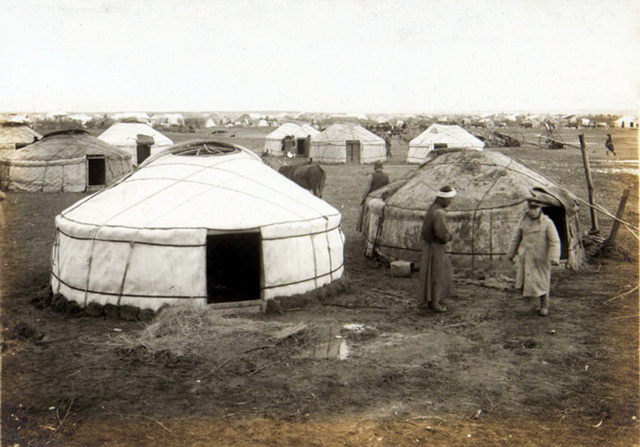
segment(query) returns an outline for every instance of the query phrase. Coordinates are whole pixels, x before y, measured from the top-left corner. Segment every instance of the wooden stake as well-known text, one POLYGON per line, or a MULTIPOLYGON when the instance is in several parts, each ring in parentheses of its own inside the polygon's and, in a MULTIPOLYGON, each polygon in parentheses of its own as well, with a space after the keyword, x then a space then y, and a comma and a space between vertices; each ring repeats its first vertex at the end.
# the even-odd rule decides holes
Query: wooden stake
POLYGON ((594 192, 590 169, 589 161, 585 143, 584 140, 584 134, 580 134, 579 137, 580 145, 586 177, 589 200, 590 208, 590 214, 592 222, 592 226, 591 233, 599 233, 596 210, 593 206, 595 205, 594 192))
POLYGON ((626 188, 623 192, 619 204, 617 211, 615 216, 616 218, 613 223, 609 237, 605 243, 605 244, 609 245, 613 244, 620 226, 620 222, 625 209, 627 200, 630 192, 630 188, 626 188))

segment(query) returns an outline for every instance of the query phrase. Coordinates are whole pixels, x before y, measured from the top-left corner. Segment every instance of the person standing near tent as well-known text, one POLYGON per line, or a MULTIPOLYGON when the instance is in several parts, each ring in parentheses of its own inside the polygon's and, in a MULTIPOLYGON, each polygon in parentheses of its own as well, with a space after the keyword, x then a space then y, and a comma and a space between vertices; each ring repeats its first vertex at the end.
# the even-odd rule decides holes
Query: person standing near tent
POLYGON ((392 155, 391 151, 392 143, 391 132, 387 131, 384 138, 386 151, 386 155, 389 159, 392 155))
POLYGON ((436 198, 426 213, 421 230, 422 253, 420 263, 419 286, 419 307, 432 309, 436 312, 445 312, 449 309, 442 303, 453 294, 453 267, 444 247, 453 237, 447 227, 445 210, 452 202, 457 193, 455 189, 448 185, 443 187, 436 193, 436 198))
POLYGON ((389 175, 383 172, 383 162, 378 160, 373 164, 374 172, 367 177, 367 183, 363 191, 360 202, 361 208, 359 217, 356 225, 356 229, 358 232, 362 232, 364 226, 365 206, 365 202, 368 195, 372 192, 390 183, 389 175))
POLYGON ((560 249, 560 242, 558 233, 552 220, 542 212, 542 208, 545 204, 535 197, 526 198, 528 205, 528 210, 518 226, 511 242, 507 255, 509 261, 517 263, 515 287, 522 291, 525 303, 523 311, 528 312, 532 311, 537 307, 539 299, 539 315, 544 316, 548 315, 551 272, 551 265, 559 265, 560 249))

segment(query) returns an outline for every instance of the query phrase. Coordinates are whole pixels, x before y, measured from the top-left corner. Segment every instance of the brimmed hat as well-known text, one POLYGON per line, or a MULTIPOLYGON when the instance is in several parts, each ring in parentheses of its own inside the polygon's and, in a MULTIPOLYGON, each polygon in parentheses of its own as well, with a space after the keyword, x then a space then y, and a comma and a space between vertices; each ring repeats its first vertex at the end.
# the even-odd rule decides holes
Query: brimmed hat
POLYGON ((457 192, 455 189, 448 185, 441 187, 440 189, 437 193, 436 196, 440 198, 452 198, 456 196, 457 192))
POLYGON ((547 206, 548 204, 536 197, 529 197, 525 199, 530 207, 540 207, 547 206))

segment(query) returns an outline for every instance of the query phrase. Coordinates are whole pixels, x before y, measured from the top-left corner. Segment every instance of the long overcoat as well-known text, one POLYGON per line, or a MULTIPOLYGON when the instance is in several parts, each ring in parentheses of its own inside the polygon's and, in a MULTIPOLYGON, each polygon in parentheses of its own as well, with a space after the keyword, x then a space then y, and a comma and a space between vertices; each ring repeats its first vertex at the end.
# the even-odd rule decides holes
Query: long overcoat
POLYGON ((551 273, 551 262, 559 262, 560 250, 560 243, 558 233, 552 220, 542 212, 538 218, 533 219, 526 215, 521 221, 514 235, 506 256, 510 259, 517 255, 517 266, 515 287, 522 290, 522 295, 529 297, 538 297, 549 293, 551 273))
POLYGON ((429 302, 436 303, 449 297, 453 291, 453 270, 451 262, 445 250, 445 244, 452 240, 452 235, 447 228, 445 211, 442 205, 436 200, 429 209, 424 220, 421 233, 422 253, 421 257, 419 278, 420 282, 419 299, 421 305, 426 306, 429 302))

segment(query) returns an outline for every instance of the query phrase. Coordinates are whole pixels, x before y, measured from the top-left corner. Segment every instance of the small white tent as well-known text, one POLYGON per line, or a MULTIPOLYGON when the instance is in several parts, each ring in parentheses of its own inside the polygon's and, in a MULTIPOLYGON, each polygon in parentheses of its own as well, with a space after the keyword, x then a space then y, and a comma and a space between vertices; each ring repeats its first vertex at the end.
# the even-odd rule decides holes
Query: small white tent
POLYGON ((64 130, 47 134, 41 140, 12 153, 8 156, 0 159, 0 187, 4 190, 34 192, 83 192, 90 188, 103 187, 112 183, 132 170, 131 155, 96 138, 83 130, 64 130))
POLYGON ((138 164, 150 155, 153 155, 169 147, 173 144, 172 140, 148 125, 141 123, 115 123, 98 137, 101 140, 106 142, 131 154, 134 164, 138 164))
MULTIPOLYGON (((308 124, 284 123, 265 137, 265 142, 264 151, 272 155, 283 155, 283 139, 288 136, 292 136, 296 138, 300 141, 303 141, 306 137, 310 135, 313 142, 313 138, 321 133, 308 124)), ((304 149, 305 148, 298 147, 297 153, 302 154, 304 149)))
POLYGON ((621 117, 614 121, 613 125, 617 128, 637 128, 638 126, 638 121, 637 117, 629 115, 626 115, 621 117))
POLYGON ((363 164, 372 163, 386 160, 386 149, 384 140, 361 126, 356 124, 333 124, 322 132, 312 140, 310 156, 314 161, 331 164, 346 163, 358 163, 363 164))
POLYGON ((56 217, 56 233, 52 256, 51 284, 54 291, 86 307, 89 303, 123 305, 155 310, 166 304, 193 301, 218 307, 261 307, 270 299, 308 292, 340 278, 343 273, 343 235, 340 228, 341 214, 331 206, 270 168, 248 149, 226 143, 196 141, 177 145, 149 159, 136 171, 116 184, 75 204, 56 217))
POLYGON ((409 149, 407 157, 407 163, 420 163, 424 162, 431 151, 437 148, 464 149, 483 150, 485 144, 480 140, 458 125, 445 125, 436 123, 431 125, 423 132, 415 138, 409 142, 409 149))

